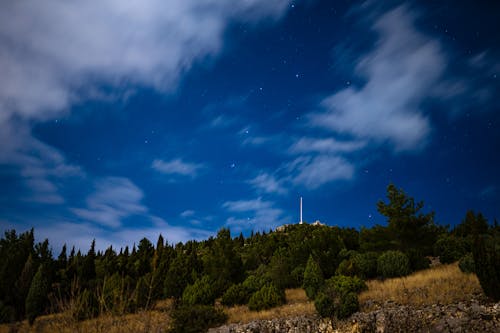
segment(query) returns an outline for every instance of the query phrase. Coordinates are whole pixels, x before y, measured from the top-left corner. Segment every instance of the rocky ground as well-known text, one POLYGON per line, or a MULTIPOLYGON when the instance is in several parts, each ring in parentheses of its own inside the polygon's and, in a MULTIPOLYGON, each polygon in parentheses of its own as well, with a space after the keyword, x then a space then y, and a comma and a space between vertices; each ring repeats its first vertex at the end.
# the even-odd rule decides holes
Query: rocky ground
POLYGON ((246 324, 231 324, 209 330, 210 333, 248 333, 252 332, 271 333, 300 333, 304 332, 339 333, 347 332, 352 333, 360 333, 415 332, 492 332, 496 333, 500 332, 500 303, 485 303, 474 300, 447 305, 436 305, 419 307, 411 306, 404 306, 388 302, 382 305, 379 309, 368 312, 360 312, 356 313, 346 320, 340 321, 333 319, 321 319, 315 316, 305 316, 253 321, 246 324))

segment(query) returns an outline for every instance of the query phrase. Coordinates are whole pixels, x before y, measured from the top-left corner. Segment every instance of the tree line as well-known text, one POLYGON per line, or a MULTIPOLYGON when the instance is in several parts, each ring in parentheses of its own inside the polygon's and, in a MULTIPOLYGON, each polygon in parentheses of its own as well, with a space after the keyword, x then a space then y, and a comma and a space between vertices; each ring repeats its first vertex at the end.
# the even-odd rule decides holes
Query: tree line
POLYGON ((357 294, 366 287, 363 281, 367 279, 400 276, 429 267, 429 256, 438 256, 443 264, 460 260, 460 268, 477 274, 486 295, 496 300, 500 299, 499 291, 496 285, 500 279, 500 229, 496 220, 491 226, 482 215, 469 211, 461 222, 453 228, 436 224, 433 212, 424 212, 424 203, 416 201, 391 183, 387 189, 387 200, 376 203, 378 211, 387 218, 387 224, 357 230, 349 227, 315 226, 307 224, 288 225, 283 231, 253 232, 247 238, 240 234, 233 238, 229 229, 223 228, 215 236, 202 241, 170 244, 160 234, 155 245, 145 237, 135 246, 117 250, 110 246, 104 251, 96 251, 94 240, 86 254, 65 245, 55 258, 47 240, 36 243, 33 229, 19 234, 14 230, 6 231, 0 242, 0 322, 6 323, 26 319, 32 324, 39 315, 69 310, 76 320, 91 318, 103 313, 119 315, 151 308, 158 299, 173 298, 175 302, 172 331, 198 331, 223 322, 226 317, 220 307, 213 307, 217 298, 224 305, 247 304, 251 310, 261 310, 285 303, 284 289, 302 287, 310 299, 314 301, 319 314, 325 316, 347 317, 358 309, 357 294))

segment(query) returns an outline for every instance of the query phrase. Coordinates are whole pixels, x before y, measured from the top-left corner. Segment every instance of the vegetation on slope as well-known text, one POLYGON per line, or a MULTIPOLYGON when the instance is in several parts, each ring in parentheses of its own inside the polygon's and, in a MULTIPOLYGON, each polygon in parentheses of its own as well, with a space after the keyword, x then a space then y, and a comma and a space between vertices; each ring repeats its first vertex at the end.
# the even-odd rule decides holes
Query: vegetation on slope
MULTIPOLYGON (((387 217, 387 226, 378 225, 358 231, 354 229, 303 224, 287 226, 284 231, 256 232, 245 238, 242 234, 232 239, 229 229, 221 229, 216 236, 200 242, 191 241, 174 245, 166 243, 160 234, 155 246, 144 237, 136 247, 116 250, 111 247, 102 252, 96 251, 94 241, 85 255, 73 248, 68 255, 66 245, 55 259, 47 240, 35 244, 33 230, 18 235, 14 230, 8 231, 0 241, 0 322, 14 322, 28 318, 32 324, 39 315, 62 312, 68 314, 75 320, 85 320, 100 316, 123 316, 128 314, 147 312, 160 300, 173 297, 175 310, 201 305, 213 308, 221 297, 225 304, 247 304, 253 298, 252 309, 261 310, 282 304, 285 289, 304 287, 311 300, 321 295, 317 303, 325 305, 326 310, 331 303, 334 310, 321 312, 326 315, 346 316, 357 309, 356 291, 328 287, 336 280, 352 281, 356 278, 369 279, 377 277, 386 278, 403 275, 428 267, 429 262, 425 257, 433 254, 452 261, 457 260, 471 252, 481 286, 489 297, 499 299, 494 284, 498 279, 499 238, 500 230, 497 224, 490 226, 482 215, 468 212, 464 220, 453 231, 433 223, 433 213, 423 213, 423 202, 417 202, 392 184, 387 188, 387 202, 378 202, 379 212, 387 217)), ((207 309, 214 314, 207 321, 207 325, 219 322, 225 317, 207 309)))

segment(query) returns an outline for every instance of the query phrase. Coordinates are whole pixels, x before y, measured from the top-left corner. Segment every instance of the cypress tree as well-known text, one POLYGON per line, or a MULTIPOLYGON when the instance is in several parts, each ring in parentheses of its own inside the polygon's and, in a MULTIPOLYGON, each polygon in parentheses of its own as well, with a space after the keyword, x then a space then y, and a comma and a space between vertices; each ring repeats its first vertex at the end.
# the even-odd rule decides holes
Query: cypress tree
POLYGON ((25 305, 26 309, 26 314, 30 325, 32 325, 37 317, 45 311, 45 307, 47 302, 47 296, 49 289, 49 283, 45 269, 44 265, 40 265, 33 279, 27 296, 25 305))
POLYGON ((307 295, 310 299, 314 299, 318 292, 324 284, 324 278, 323 274, 319 265, 312 256, 310 256, 307 263, 304 273, 303 283, 303 287, 305 290, 307 295))

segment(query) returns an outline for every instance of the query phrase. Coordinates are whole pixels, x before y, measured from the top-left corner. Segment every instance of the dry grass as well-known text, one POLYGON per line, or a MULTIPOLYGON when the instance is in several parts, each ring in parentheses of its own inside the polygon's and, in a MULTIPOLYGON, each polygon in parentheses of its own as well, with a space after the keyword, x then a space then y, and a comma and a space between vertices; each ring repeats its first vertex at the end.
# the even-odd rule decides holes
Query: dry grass
POLYGON ((237 306, 224 309, 229 316, 228 323, 247 323, 253 320, 279 318, 284 318, 297 316, 314 314, 316 312, 313 303, 308 300, 304 290, 299 288, 300 289, 289 289, 285 291, 287 303, 282 306, 258 312, 250 311, 247 306, 237 306))
POLYGON ((37 318, 33 326, 30 327, 26 321, 14 324, 6 325, 0 325, 0 333, 14 332, 37 333, 88 333, 86 332, 107 333, 164 332, 170 326, 170 318, 168 314, 172 304, 171 300, 159 301, 154 309, 149 311, 144 311, 134 314, 129 314, 121 316, 103 315, 97 318, 80 322, 75 321, 68 313, 61 313, 48 315, 37 318))
MULTIPOLYGON (((382 305, 387 301, 392 301, 399 304, 410 305, 416 305, 447 304, 468 299, 482 292, 476 275, 462 273, 456 264, 438 266, 427 270, 421 271, 403 278, 388 279, 384 281, 367 281, 368 289, 359 296, 360 304, 363 311, 368 311, 378 304, 382 305)), ((159 301, 153 310, 121 316, 104 315, 92 320, 76 322, 66 312, 39 317, 31 328, 26 321, 9 325, 0 325, 0 333, 14 332, 53 333, 51 332, 72 333, 101 332, 105 333, 160 332, 165 332, 170 323, 169 313, 172 307, 172 300, 159 301)), ((247 323, 253 320, 292 317, 302 315, 310 315, 316 313, 313 302, 309 301, 303 289, 286 289, 286 304, 282 306, 268 310, 258 312, 250 311, 247 306, 238 306, 224 309, 229 317, 228 323, 247 323)))
POLYGON ((368 290, 359 295, 359 299, 362 310, 371 310, 371 304, 382 304, 386 301, 391 301, 405 305, 418 305, 447 304, 459 301, 470 299, 472 295, 481 293, 481 287, 475 274, 466 274, 460 271, 457 264, 451 264, 449 265, 443 265, 418 272, 403 278, 396 278, 379 281, 374 280, 367 282, 368 290))

